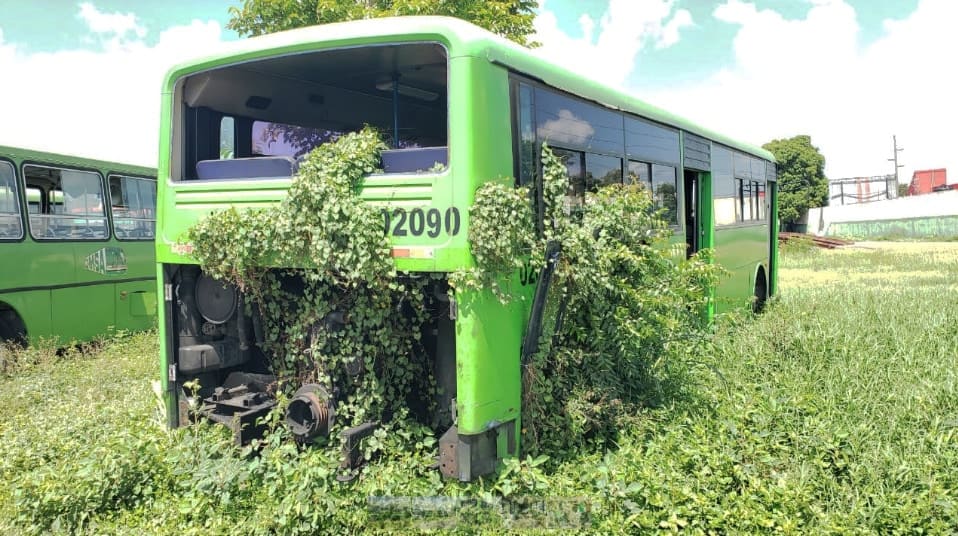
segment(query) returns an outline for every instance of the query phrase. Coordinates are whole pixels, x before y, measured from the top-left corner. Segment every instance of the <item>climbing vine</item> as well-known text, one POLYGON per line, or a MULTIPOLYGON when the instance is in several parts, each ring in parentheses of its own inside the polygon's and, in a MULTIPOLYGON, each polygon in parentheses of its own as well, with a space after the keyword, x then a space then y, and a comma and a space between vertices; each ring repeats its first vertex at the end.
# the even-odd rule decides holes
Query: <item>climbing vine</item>
POLYGON ((523 423, 525 451, 554 455, 591 443, 613 441, 618 429, 661 391, 659 371, 666 367, 670 358, 688 358, 701 348, 707 289, 716 282, 720 271, 712 262, 708 249, 684 260, 684 247, 677 256, 671 245, 672 231, 653 207, 650 193, 638 185, 611 185, 577 199, 567 197, 568 177, 564 163, 545 144, 542 149, 542 233, 535 233, 534 203, 527 190, 489 182, 478 189, 471 212, 470 246, 478 264, 465 278, 470 285, 491 287, 503 302, 514 297, 501 287, 503 279, 530 259, 533 267, 542 267, 545 253, 551 243, 560 253, 547 300, 539 349, 523 366, 523 423))
POLYGON ((316 148, 303 162, 285 200, 276 207, 250 211, 224 210, 201 220, 187 232, 197 258, 205 273, 236 285, 259 312, 264 323, 265 341, 260 345, 271 361, 273 372, 293 388, 303 383, 318 383, 329 393, 337 393, 336 417, 337 429, 369 421, 382 421, 378 437, 405 424, 411 408, 431 404, 433 388, 431 368, 419 343, 429 298, 423 290, 431 277, 400 276, 395 269, 378 211, 355 199, 362 179, 377 169, 380 151, 385 148, 376 131, 365 129, 316 148))
MULTIPOLYGON (((449 288, 489 289, 503 304, 521 295, 511 285, 517 270, 530 266, 537 271, 546 263, 546 251, 560 251, 546 306, 539 349, 523 366, 523 429, 525 450, 561 453, 590 443, 613 440, 617 428, 656 392, 656 371, 671 358, 691 353, 703 325, 701 310, 717 273, 705 251, 687 260, 673 258, 669 229, 654 210, 647 191, 632 185, 610 186, 576 199, 567 196, 566 166, 548 147, 543 145, 541 193, 492 180, 478 189, 470 211, 469 242, 475 265, 448 275, 449 288), (542 204, 541 220, 536 217, 536 206, 542 204)), ((337 409, 337 426, 350 426, 371 420, 384 421, 377 438, 402 427, 409 434, 413 408, 433 411, 436 389, 430 360, 419 339, 437 297, 436 275, 396 273, 378 211, 356 199, 363 178, 376 170, 384 145, 376 132, 366 129, 317 148, 307 157, 282 204, 270 209, 214 212, 187 232, 197 259, 208 274, 237 285, 265 322, 264 348, 278 377, 320 384, 342 396, 337 409)))

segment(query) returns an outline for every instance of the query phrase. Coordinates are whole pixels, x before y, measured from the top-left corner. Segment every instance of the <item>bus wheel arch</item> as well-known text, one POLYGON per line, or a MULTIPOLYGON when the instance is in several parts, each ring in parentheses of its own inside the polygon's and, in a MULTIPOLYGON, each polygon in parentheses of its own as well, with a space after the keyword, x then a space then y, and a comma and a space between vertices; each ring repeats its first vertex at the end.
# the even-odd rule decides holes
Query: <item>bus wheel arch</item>
POLYGON ((761 313, 764 309, 768 299, 768 281, 765 268, 763 265, 759 265, 756 270, 754 279, 752 309, 753 313, 761 313))
POLYGON ((27 333, 25 324, 22 318, 12 306, 5 302, 0 301, 0 342, 13 342, 18 344, 25 345, 27 338, 27 333))

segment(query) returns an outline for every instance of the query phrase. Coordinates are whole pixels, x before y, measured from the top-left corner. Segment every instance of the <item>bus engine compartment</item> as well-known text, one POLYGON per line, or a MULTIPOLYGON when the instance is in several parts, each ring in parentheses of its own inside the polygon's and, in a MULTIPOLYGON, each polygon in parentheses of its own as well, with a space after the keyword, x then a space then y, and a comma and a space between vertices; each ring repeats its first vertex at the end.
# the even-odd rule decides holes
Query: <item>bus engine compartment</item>
MULTIPOLYGON (((172 424, 182 426, 203 418, 225 425, 232 431, 235 445, 246 444, 266 431, 263 418, 276 408, 280 390, 289 399, 282 420, 297 444, 329 443, 334 429, 341 431, 343 479, 347 479, 361 463, 358 444, 392 415, 381 415, 345 428, 337 427, 337 404, 356 393, 354 379, 364 374, 378 373, 380 369, 368 370, 361 355, 345 365, 345 380, 325 385, 295 377, 277 376, 271 362, 274 357, 265 353, 267 334, 259 307, 236 286, 213 278, 194 265, 166 265, 164 270, 167 308, 168 385, 176 389, 177 415, 170 416, 172 424)), ((410 413, 421 423, 431 427, 438 434, 454 428, 456 385, 455 354, 455 300, 450 298, 445 278, 430 278, 424 289, 427 322, 421 326, 419 349, 432 366, 431 373, 437 389, 426 397, 414 396, 409 399, 410 413)), ((338 331, 350 320, 350 310, 334 310, 325 315, 312 326, 303 342, 308 348, 326 332, 338 331)), ((283 284, 294 292, 305 283, 290 271, 275 269, 282 272, 283 284)), ((394 308, 395 314, 412 315, 402 303, 394 308)), ((387 360, 378 360, 376 367, 389 367, 387 360)), ((423 273, 404 277, 430 277, 423 273)))

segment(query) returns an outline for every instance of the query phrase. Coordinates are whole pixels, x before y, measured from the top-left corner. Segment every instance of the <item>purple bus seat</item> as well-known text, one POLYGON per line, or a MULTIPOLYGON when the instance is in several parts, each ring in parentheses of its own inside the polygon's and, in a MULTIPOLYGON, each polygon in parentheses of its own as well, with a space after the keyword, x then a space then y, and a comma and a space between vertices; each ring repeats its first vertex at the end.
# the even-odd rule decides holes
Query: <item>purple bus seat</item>
POLYGON ((293 175, 297 167, 294 158, 287 156, 269 156, 265 157, 240 158, 219 160, 204 160, 196 163, 197 179, 231 179, 254 178, 289 177, 293 175))
POLYGON ((409 173, 427 171, 433 168, 438 163, 448 167, 448 149, 444 147, 432 147, 384 150, 381 154, 383 168, 386 173, 409 173))

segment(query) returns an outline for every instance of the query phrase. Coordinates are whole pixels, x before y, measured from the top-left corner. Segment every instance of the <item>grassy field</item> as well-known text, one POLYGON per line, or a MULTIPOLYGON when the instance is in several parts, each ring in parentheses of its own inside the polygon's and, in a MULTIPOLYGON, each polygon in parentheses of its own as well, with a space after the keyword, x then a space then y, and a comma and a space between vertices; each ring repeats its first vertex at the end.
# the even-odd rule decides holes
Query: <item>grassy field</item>
MULTIPOLYGON (((636 416, 612 450, 569 453, 546 460, 512 461, 498 477, 470 485, 442 481, 430 466, 434 446, 422 442, 404 449, 369 466, 359 481, 343 486, 333 479, 334 458, 318 450, 299 451, 288 444, 269 445, 256 457, 233 451, 221 429, 202 427, 166 432, 149 382, 157 376, 155 333, 113 337, 94 350, 58 357, 48 350, 32 350, 4 364, 0 385, 0 533, 182 534, 289 533, 350 533, 365 529, 398 530, 399 525, 371 519, 370 496, 419 497, 424 496, 473 497, 486 507, 459 510, 438 520, 460 531, 497 533, 509 528, 524 531, 533 514, 507 515, 533 496, 542 504, 579 506, 563 525, 592 533, 680 532, 694 534, 952 534, 958 531, 958 281, 958 244, 875 244, 835 251, 787 249, 782 255, 781 294, 759 318, 723 318, 707 351, 686 363, 673 363, 663 404, 636 416)), ((532 527, 550 526, 539 519, 532 527)))

